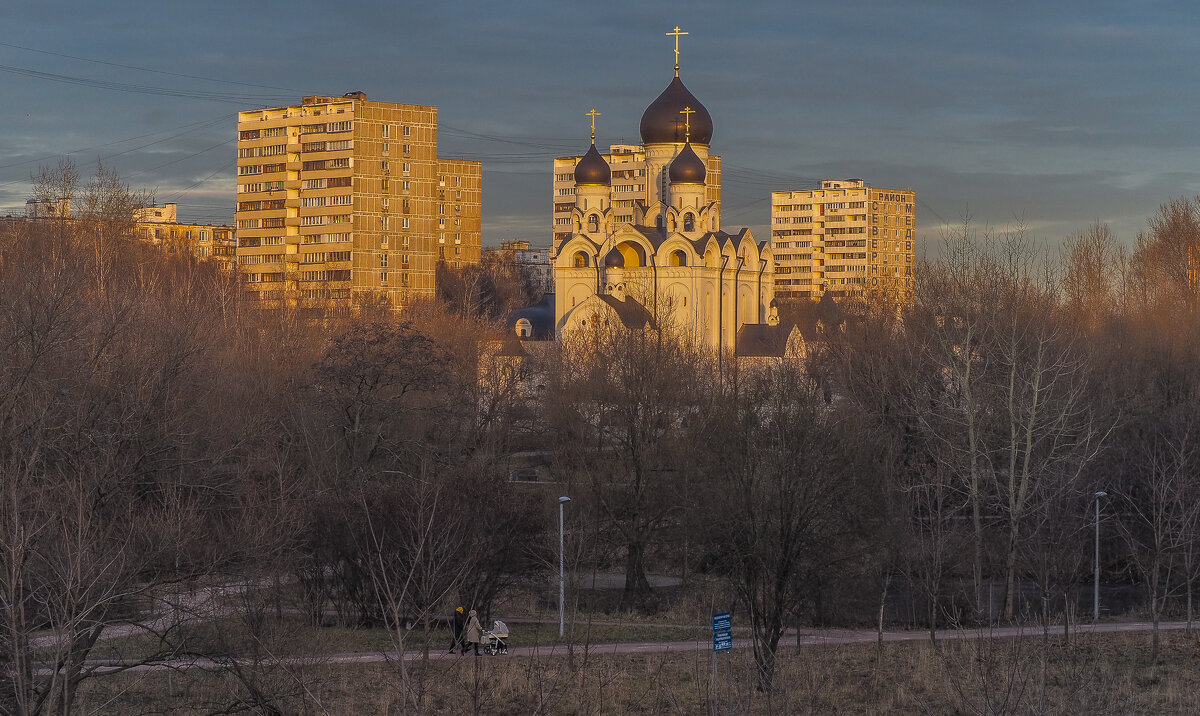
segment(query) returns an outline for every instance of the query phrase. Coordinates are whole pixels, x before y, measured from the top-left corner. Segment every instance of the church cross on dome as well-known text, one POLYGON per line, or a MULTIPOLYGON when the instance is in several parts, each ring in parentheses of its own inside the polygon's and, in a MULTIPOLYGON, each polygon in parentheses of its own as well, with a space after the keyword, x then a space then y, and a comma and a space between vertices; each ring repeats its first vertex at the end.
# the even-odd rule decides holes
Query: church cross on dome
POLYGON ((690 143, 690 115, 697 112, 689 106, 687 106, 682 110, 680 110, 680 114, 683 114, 685 118, 685 142, 690 143))
POLYGON ((602 113, 598 112, 594 107, 586 115, 591 117, 591 139, 594 145, 596 136, 595 130, 595 119, 597 116, 601 116, 602 113))
POLYGON ((679 48, 679 42, 680 36, 689 34, 685 31, 681 31, 679 25, 675 26, 673 31, 665 33, 668 36, 674 36, 675 42, 675 46, 674 50, 675 56, 675 64, 674 66, 675 76, 678 77, 680 68, 679 61, 679 57, 680 53, 679 48))

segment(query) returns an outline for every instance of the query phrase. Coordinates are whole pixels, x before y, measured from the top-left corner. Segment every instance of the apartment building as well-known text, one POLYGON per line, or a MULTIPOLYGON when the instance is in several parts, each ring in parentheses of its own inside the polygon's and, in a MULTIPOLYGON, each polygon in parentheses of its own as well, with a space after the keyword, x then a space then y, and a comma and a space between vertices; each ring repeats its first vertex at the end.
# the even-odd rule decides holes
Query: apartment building
MULTIPOLYGON (((612 144, 609 152, 601 155, 611 170, 613 219, 615 224, 634 223, 634 204, 640 200, 643 205, 651 205, 666 193, 668 178, 661 169, 653 176, 647 177, 648 166, 655 167, 656 163, 647 164, 645 146, 638 144, 612 144)), ((553 232, 555 245, 572 234, 572 212, 575 207, 575 168, 581 159, 581 156, 559 157, 554 160, 553 197, 553 232)), ((721 202, 721 156, 709 154, 706 158, 705 203, 721 202)))
POLYGON ((911 297, 915 251, 915 191, 869 187, 860 179, 821 181, 821 189, 772 192, 771 242, 776 264, 775 283, 777 297, 820 299, 827 291, 836 297, 857 296, 894 296, 903 299, 911 297))
POLYGON ((140 239, 159 246, 171 253, 189 253, 201 258, 217 262, 223 270, 232 271, 234 267, 235 251, 234 230, 231 226, 187 223, 178 221, 178 208, 176 203, 166 203, 163 207, 153 206, 134 210, 135 232, 140 239))
POLYGON ((361 91, 339 97, 308 96, 298 105, 242 111, 238 115, 237 262, 244 286, 267 306, 350 306, 355 301, 385 299, 396 309, 434 292, 435 269, 439 260, 455 266, 479 262, 481 247, 481 163, 437 156, 437 107, 370 101, 361 91))

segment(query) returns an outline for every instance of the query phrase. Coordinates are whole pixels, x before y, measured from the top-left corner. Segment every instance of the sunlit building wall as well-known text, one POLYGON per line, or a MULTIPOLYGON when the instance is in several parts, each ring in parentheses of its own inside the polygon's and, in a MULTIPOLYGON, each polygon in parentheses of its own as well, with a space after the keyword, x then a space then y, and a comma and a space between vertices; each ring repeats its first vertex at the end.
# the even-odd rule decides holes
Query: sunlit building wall
POLYGON ((437 107, 369 101, 363 93, 352 92, 343 97, 305 96, 300 105, 241 111, 238 118, 237 255, 239 274, 250 292, 270 305, 349 305, 356 300, 386 299, 393 307, 402 307, 417 297, 433 295, 436 263, 443 259, 453 266, 479 262, 481 241, 481 163, 437 157, 437 107))
POLYGON ((187 223, 178 221, 177 203, 166 203, 163 207, 153 206, 135 210, 135 231, 140 239, 159 246, 170 253, 189 253, 199 258, 217 262, 225 270, 233 270, 235 259, 234 230, 231 226, 187 223))
POLYGON ((827 291, 836 297, 886 295, 902 298, 911 297, 915 251, 915 191, 869 187, 860 179, 821 181, 821 189, 772 192, 771 242, 776 263, 775 284, 777 297, 820 299, 827 291))

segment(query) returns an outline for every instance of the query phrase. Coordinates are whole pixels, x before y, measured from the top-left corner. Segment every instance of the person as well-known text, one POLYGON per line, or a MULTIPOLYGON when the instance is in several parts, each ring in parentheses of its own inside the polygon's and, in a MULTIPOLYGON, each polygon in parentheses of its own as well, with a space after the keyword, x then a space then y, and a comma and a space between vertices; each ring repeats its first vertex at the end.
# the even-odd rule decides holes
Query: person
MULTIPOLYGON (((465 628, 465 638, 468 646, 473 646, 475 655, 479 655, 479 647, 482 637, 483 630, 481 624, 478 619, 476 610, 472 609, 469 613, 465 628)), ((462 652, 466 653, 466 647, 462 652)))
POLYGON ((466 647, 463 641, 463 634, 465 622, 464 607, 458 606, 453 616, 452 623, 452 641, 449 653, 453 654, 460 646, 462 652, 466 653, 466 647))

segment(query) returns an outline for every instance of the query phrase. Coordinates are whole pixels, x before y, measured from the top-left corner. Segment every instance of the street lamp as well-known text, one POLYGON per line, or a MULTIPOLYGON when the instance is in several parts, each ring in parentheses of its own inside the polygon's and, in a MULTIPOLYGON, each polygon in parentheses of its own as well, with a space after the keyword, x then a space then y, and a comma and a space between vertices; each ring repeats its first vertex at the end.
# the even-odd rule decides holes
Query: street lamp
POLYGON ((1095 532, 1094 555, 1094 582, 1093 605, 1093 621, 1098 621, 1099 615, 1100 564, 1100 509, 1099 502, 1100 498, 1108 496, 1105 491, 1097 491, 1094 493, 1095 503, 1095 532))
POLYGON ((572 499, 568 496, 562 496, 558 498, 559 506, 559 574, 559 637, 562 638, 564 634, 565 577, 564 518, 564 505, 572 499))

